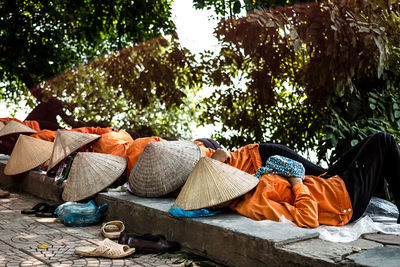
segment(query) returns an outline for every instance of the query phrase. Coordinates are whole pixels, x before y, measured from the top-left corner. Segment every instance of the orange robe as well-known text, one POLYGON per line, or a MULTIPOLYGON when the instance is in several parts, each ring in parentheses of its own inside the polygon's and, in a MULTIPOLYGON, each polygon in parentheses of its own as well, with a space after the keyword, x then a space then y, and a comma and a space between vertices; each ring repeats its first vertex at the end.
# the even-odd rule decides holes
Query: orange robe
POLYGON ((33 121, 29 120, 21 121, 17 119, 13 118, 0 118, 0 121, 4 122, 8 122, 12 120, 16 121, 29 127, 36 131, 40 131, 40 126, 38 122, 37 121, 33 121))
MULTIPOLYGON (((95 134, 102 135, 113 131, 110 127, 103 128, 97 127, 82 127, 80 128, 74 128, 66 131, 82 132, 83 133, 95 134)), ((57 131, 47 130, 41 130, 36 133, 31 135, 32 137, 48 141, 53 142, 56 136, 57 131)), ((62 130, 66 130, 64 129, 59 129, 62 130)))
MULTIPOLYGON (((229 161, 225 163, 231 166, 239 169, 245 172, 250 174, 254 174, 257 172, 258 168, 262 167, 262 163, 258 147, 260 146, 257 144, 251 144, 244 146, 233 152, 229 151, 230 157, 229 161)), ((198 141, 193 141, 200 147, 201 155, 207 157, 211 158, 215 150, 210 148, 206 148, 202 142, 198 141)))
POLYGON ((32 137, 43 140, 51 142, 55 142, 54 141, 56 135, 56 131, 48 130, 41 130, 34 134, 31 134, 31 138, 32 137))
POLYGON ((159 137, 154 136, 152 137, 138 138, 134 140, 132 145, 129 148, 127 152, 128 154, 128 169, 131 170, 134 166, 139 158, 144 149, 148 143, 152 142, 167 141, 159 137))
POLYGON ((231 204, 230 208, 242 215, 255 220, 271 220, 278 221, 282 215, 289 220, 301 227, 313 228, 317 227, 321 224, 328 225, 343 225, 349 222, 353 213, 351 202, 343 180, 337 176, 325 179, 319 177, 306 175, 306 177, 302 184, 298 184, 292 187, 287 179, 275 174, 269 173, 262 176, 257 187, 231 204))
POLYGON ((129 151, 134 142, 130 134, 123 130, 113 131, 106 133, 102 134, 101 137, 92 147, 93 152, 108 154, 119 156, 126 158, 127 162, 127 176, 129 177, 130 172, 132 168, 132 166, 129 161, 129 151))

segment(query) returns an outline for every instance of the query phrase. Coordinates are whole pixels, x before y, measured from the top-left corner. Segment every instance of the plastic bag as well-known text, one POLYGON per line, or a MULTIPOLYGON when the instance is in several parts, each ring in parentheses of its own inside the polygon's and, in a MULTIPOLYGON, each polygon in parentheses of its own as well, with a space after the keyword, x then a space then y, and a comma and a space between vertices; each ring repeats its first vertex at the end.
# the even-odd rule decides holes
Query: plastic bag
POLYGON ((91 200, 87 203, 67 202, 57 207, 55 213, 63 224, 67 226, 76 226, 74 227, 83 226, 87 226, 99 222, 101 218, 101 214, 106 211, 108 207, 107 203, 99 207, 95 204, 93 200, 91 200))
POLYGON ((379 216, 384 216, 396 218, 399 216, 399 212, 396 206, 396 205, 389 201, 380 198, 374 197, 372 197, 366 210, 366 213, 371 214, 376 216, 381 215, 379 216))

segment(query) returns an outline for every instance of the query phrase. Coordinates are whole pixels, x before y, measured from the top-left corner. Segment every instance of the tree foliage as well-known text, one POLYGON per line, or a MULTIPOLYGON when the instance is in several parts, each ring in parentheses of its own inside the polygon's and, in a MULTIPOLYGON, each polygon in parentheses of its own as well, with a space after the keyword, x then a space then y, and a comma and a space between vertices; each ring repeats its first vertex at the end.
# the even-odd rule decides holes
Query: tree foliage
MULTIPOLYGON (((176 43, 172 46, 165 38, 157 39, 160 35, 170 34, 175 28, 171 18, 171 0, 152 1, 140 0, 135 1, 75 0, 38 1, 6 0, 0 2, 0 99, 6 99, 10 101, 18 101, 18 97, 32 93, 39 101, 56 101, 63 106, 61 117, 69 126, 96 125, 103 126, 115 123, 113 113, 128 127, 139 128, 147 123, 155 127, 156 121, 164 125, 152 131, 156 133, 165 131, 168 127, 172 127, 182 115, 179 107, 183 106, 186 84, 182 85, 184 75, 178 72, 184 68, 185 52, 176 43), (122 52, 122 48, 133 47, 143 42, 146 44, 122 52), (38 85, 47 80, 45 91, 38 85), (117 112, 123 111, 130 115, 124 116, 117 112), (158 110, 153 112, 152 106, 158 106, 158 110), (155 38, 155 42, 146 42, 155 38), (128 123, 129 118, 134 121, 128 123), (144 120, 139 124, 140 119, 144 120)), ((149 133, 149 129, 143 126, 143 130, 149 133)))
POLYGON ((315 2, 321 2, 327 0, 242 0, 244 1, 236 0, 193 0, 194 7, 198 9, 204 9, 213 10, 217 17, 228 18, 232 18, 244 11, 251 13, 262 10, 275 8, 287 6, 292 6, 296 4, 315 2))
POLYGON ((39 86, 44 91, 46 96, 51 97, 55 96, 62 101, 67 116, 62 118, 70 125, 117 126, 134 131, 144 135, 167 135, 180 136, 188 134, 194 111, 194 106, 190 104, 187 95, 194 91, 187 88, 195 88, 199 80, 197 66, 192 66, 195 57, 185 49, 181 48, 174 34, 170 39, 160 38, 146 42, 134 47, 128 48, 75 69, 67 71, 39 86), (74 121, 68 119, 74 117, 74 121))
POLYGON ((204 103, 207 107, 202 117, 203 123, 219 123, 223 125, 222 130, 214 137, 230 147, 236 147, 251 142, 280 142, 300 151, 316 149, 320 160, 328 160, 327 152, 334 147, 331 161, 365 136, 377 131, 388 131, 400 137, 399 89, 400 51, 400 30, 398 6, 381 0, 370 1, 341 1, 302 5, 255 13, 240 19, 223 20, 215 31, 222 45, 221 54, 207 64, 212 71, 209 82, 220 87, 204 103))

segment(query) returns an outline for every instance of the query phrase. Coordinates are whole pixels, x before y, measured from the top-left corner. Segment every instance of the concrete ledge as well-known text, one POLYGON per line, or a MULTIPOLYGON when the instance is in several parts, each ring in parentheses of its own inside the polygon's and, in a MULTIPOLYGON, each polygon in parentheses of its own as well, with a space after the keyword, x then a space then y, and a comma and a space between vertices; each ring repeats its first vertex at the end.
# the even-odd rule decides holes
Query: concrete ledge
MULTIPOLYGON (((97 195, 95 199, 98 204, 109 203, 109 208, 105 214, 105 221, 116 219, 124 221, 127 231, 138 233, 162 234, 169 240, 179 241, 183 249, 206 257, 219 263, 231 266, 369 266, 399 266, 400 249, 387 247, 373 247, 362 250, 349 243, 333 243, 319 239, 316 230, 301 228, 286 224, 266 220, 260 222, 254 221, 234 213, 226 213, 211 217, 197 218, 176 218, 169 214, 168 210, 175 200, 171 198, 140 198, 128 193, 110 192, 104 192, 97 195)), ((4 188, 26 192, 47 200, 59 202, 63 187, 54 184, 54 180, 43 173, 33 171, 15 176, 5 176, 3 170, 7 161, 0 159, 0 185, 4 188)))
POLYGON ((53 178, 48 177, 45 172, 32 171, 16 175, 10 176, 4 174, 4 169, 8 159, 0 159, 0 186, 4 187, 4 188, 20 192, 26 192, 41 198, 45 200, 49 200, 55 202, 61 202, 61 196, 63 188, 61 185, 56 185, 53 178))
POLYGON ((187 250, 206 257, 222 264, 234 266, 336 266, 351 263, 344 256, 359 252, 350 245, 334 243, 318 239, 318 234, 315 230, 300 228, 287 224, 270 221, 262 221, 258 222, 233 213, 221 214, 216 216, 199 218, 176 218, 169 214, 168 210, 175 200, 171 198, 142 198, 126 193, 107 192, 98 194, 95 201, 99 204, 109 203, 109 208, 105 215, 107 221, 116 219, 124 221, 128 232, 162 234, 168 239, 178 241, 187 250))

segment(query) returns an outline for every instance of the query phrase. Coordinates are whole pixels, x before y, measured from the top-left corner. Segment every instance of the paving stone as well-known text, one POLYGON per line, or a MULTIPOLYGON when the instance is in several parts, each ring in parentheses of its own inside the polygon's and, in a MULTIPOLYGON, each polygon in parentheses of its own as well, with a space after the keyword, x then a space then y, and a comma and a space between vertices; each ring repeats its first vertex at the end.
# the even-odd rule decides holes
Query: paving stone
POLYGON ((30 255, 10 246, 4 242, 0 241, 0 266, 8 266, 15 265, 15 263, 18 267, 20 263, 21 265, 22 266, 42 266, 46 264, 36 258, 35 258, 30 255))
POLYGON ((382 247, 380 248, 376 248, 352 255, 351 255, 346 258, 352 260, 356 264, 363 266, 391 267, 398 267, 400 262, 400 249, 394 248, 382 247))
POLYGON ((370 249, 377 247, 383 247, 383 244, 376 242, 360 238, 361 239, 356 240, 352 242, 347 243, 347 244, 352 246, 357 249, 363 250, 370 249))
POLYGON ((363 238, 369 240, 375 241, 386 245, 400 245, 400 236, 396 235, 392 235, 382 234, 373 233, 371 234, 367 234, 363 235, 363 238))
POLYGON ((333 263, 342 261, 342 256, 350 254, 358 250, 354 248, 350 245, 342 243, 335 243, 319 239, 313 239, 294 243, 283 246, 280 248, 288 252, 302 255, 308 258, 312 258, 333 263))

